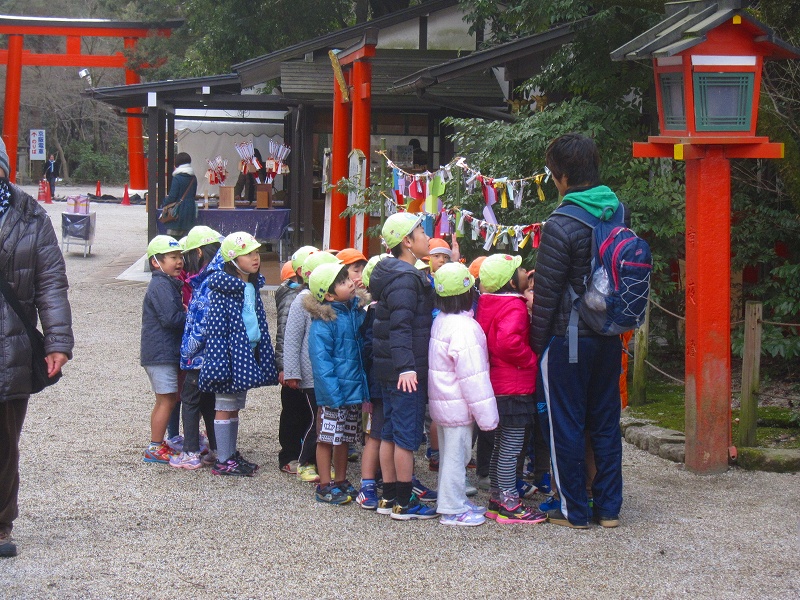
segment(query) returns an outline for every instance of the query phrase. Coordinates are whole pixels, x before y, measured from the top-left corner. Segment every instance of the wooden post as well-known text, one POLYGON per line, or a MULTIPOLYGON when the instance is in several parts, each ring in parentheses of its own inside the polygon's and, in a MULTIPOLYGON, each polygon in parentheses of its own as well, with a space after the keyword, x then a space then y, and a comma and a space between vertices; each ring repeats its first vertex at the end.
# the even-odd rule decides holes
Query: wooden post
POLYGON ((646 308, 644 320, 642 324, 635 332, 634 368, 632 384, 630 391, 628 404, 631 406, 640 406, 646 403, 647 374, 645 361, 648 355, 649 322, 650 312, 650 302, 648 301, 646 308))
MULTIPOLYGON (((388 195, 388 191, 385 180, 386 176, 386 161, 384 157, 387 150, 386 138, 381 138, 380 143, 381 152, 382 152, 384 156, 381 157, 380 170, 380 175, 382 191, 388 195)), ((385 198, 381 198, 380 209, 380 223, 381 229, 386 219, 386 205, 385 198)))
POLYGON ((758 392, 760 381, 760 364, 762 325, 762 303, 753 301, 747 301, 745 309, 745 331, 741 386, 741 404, 738 443, 739 447, 750 447, 755 445, 756 436, 758 392))

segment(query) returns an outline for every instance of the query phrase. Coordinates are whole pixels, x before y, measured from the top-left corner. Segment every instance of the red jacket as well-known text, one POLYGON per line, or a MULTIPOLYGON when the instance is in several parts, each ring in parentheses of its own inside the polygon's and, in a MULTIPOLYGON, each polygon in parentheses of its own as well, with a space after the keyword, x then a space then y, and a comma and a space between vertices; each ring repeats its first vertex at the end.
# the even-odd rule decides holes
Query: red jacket
POLYGON ((477 320, 483 329, 487 337, 490 368, 490 379, 496 396, 532 394, 535 390, 538 369, 536 356, 529 344, 530 321, 524 296, 517 294, 500 294, 482 293, 478 303, 477 320))

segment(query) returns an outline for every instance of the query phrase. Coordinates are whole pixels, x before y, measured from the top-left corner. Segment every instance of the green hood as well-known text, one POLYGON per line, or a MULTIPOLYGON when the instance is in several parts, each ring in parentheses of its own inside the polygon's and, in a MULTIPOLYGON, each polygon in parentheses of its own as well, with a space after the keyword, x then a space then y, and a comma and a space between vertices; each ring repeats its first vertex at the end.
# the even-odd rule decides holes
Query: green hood
POLYGON ((582 207, 594 216, 603 220, 609 220, 619 205, 619 200, 613 191, 608 187, 604 185, 600 185, 587 190, 567 194, 563 199, 582 207))

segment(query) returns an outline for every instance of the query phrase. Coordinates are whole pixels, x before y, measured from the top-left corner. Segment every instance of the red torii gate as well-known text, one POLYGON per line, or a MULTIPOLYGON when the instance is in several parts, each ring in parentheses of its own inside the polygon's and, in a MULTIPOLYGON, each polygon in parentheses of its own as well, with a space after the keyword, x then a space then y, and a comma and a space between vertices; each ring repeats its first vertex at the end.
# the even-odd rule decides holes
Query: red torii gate
MULTIPOLYGON (((82 53, 81 43, 82 37, 113 37, 124 38, 124 48, 133 49, 140 38, 156 35, 169 36, 172 30, 184 24, 182 19, 169 20, 159 23, 116 21, 101 19, 83 19, 24 17, 0 15, 0 33, 8 36, 8 49, 0 49, 0 62, 6 64, 6 90, 2 136, 8 152, 10 169, 9 180, 16 181, 22 66, 104 67, 125 68, 125 81, 127 85, 141 82, 138 74, 126 67, 126 59, 122 51, 111 55, 91 55, 82 53), (64 53, 35 53, 24 49, 24 35, 66 37, 64 53)), ((147 189, 146 160, 143 147, 141 119, 131 116, 128 120, 128 149, 130 184, 133 189, 147 189)), ((139 108, 129 112, 140 112, 139 108)))

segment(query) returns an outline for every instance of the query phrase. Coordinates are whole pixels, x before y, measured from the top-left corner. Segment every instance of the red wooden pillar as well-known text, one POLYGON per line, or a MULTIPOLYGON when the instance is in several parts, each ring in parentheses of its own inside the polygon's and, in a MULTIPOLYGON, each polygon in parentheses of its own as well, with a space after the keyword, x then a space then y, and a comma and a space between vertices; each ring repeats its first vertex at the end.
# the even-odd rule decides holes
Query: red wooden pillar
MULTIPOLYGON (((350 106, 344 101, 338 84, 334 81, 333 116, 333 131, 331 169, 331 183, 334 185, 343 178, 348 178, 348 156, 350 148, 350 106)), ((338 216, 347 208, 347 196, 338 192, 334 188, 331 198, 330 247, 338 250, 347 246, 348 237, 347 220, 338 216)), ((344 72, 345 80, 349 86, 350 73, 344 72)))
MULTIPOLYGON (((129 182, 132 189, 144 190, 148 188, 146 161, 143 142, 142 119, 137 117, 128 117, 127 122, 128 144, 129 178, 129 182)), ((125 84, 130 85, 140 83, 140 78, 138 74, 130 69, 125 69, 125 84)), ((125 48, 134 49, 137 40, 133 38, 125 38, 124 42, 125 48)), ((142 113, 142 108, 130 108, 129 113, 142 113)))
POLYGON ((685 462, 688 469, 698 474, 712 474, 727 471, 729 458, 731 385, 730 380, 730 235, 731 217, 730 164, 723 145, 692 147, 695 152, 686 161, 686 281, 685 412, 686 434, 685 462))
MULTIPOLYGON (((352 141, 353 149, 361 150, 366 157, 366 175, 365 186, 369 186, 369 167, 371 156, 370 146, 371 120, 371 64, 365 60, 358 60, 353 63, 352 75, 353 87, 352 100, 353 108, 352 141)), ((364 233, 367 215, 360 214, 351 217, 350 234, 350 246, 363 251, 364 239, 356 240, 357 232, 364 233)))
POLYGON ((6 174, 11 182, 16 182, 17 160, 17 149, 19 137, 19 116, 22 68, 23 35, 8 34, 8 58, 6 74, 5 104, 3 126, 3 137, 9 159, 10 172, 6 174))

